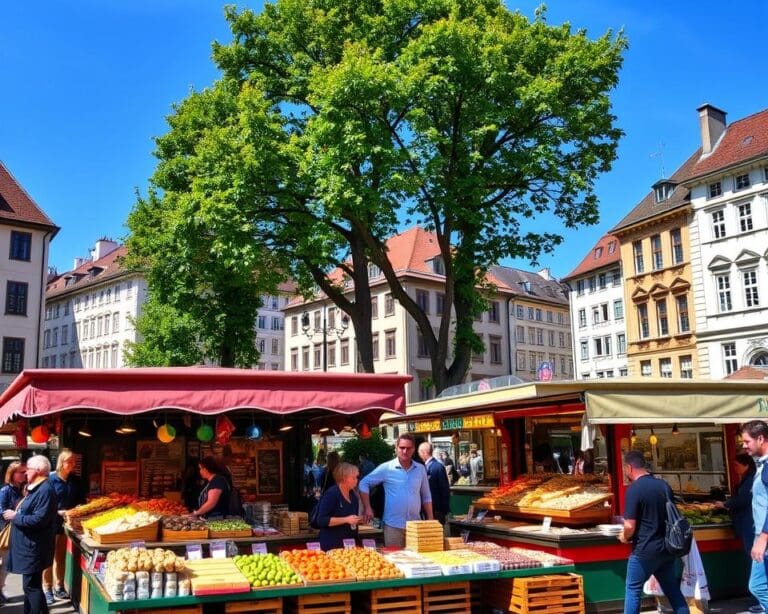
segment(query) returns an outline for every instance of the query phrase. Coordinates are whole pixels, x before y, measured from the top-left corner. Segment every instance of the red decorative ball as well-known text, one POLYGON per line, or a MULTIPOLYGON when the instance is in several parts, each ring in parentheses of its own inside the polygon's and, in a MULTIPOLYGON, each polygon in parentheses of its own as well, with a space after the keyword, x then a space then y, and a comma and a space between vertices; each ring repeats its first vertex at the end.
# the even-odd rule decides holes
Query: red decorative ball
POLYGON ((47 442, 50 436, 50 433, 48 427, 44 425, 34 427, 30 435, 33 442, 39 444, 43 444, 47 442))

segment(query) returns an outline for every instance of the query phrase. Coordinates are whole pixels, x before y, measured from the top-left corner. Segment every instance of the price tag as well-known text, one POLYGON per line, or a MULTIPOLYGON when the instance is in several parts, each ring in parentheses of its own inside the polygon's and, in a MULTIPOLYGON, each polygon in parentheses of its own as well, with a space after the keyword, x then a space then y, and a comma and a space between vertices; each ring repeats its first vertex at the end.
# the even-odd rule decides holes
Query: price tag
POLYGON ((267 548, 266 543, 260 542, 262 543, 253 543, 252 546, 252 553, 255 554, 267 554, 267 548))
POLYGON ((321 546, 319 542, 307 542, 306 546, 307 550, 312 550, 319 551, 321 550, 321 546))
POLYGON ((470 532, 469 530, 466 530, 461 532, 461 537, 463 542, 465 543, 469 540, 470 532))
POLYGON ((187 560, 199 560, 203 558, 202 549, 201 544, 187 544, 186 547, 186 556, 187 560))
POLYGON ((217 559, 222 559, 227 558, 226 553, 226 542, 223 540, 216 541, 212 541, 209 546, 212 558, 217 559))
POLYGON ((362 542, 363 548, 367 549, 374 550, 376 549, 375 540, 373 539, 363 539, 362 542))
POLYGON ((547 532, 551 531, 550 530, 552 521, 552 517, 546 516, 543 518, 542 527, 542 531, 547 532))
POLYGON ((488 512, 488 510, 481 510, 481 511, 477 513, 476 520, 479 521, 483 520, 487 514, 488 512))
POLYGON ((97 564, 100 553, 99 549, 95 549, 92 554, 92 556, 89 563, 89 570, 93 572, 97 571, 97 564))
POLYGON ((136 541, 130 543, 130 547, 133 548, 142 548, 140 549, 146 548, 146 546, 145 541, 136 541))
POLYGON ((356 545, 355 539, 343 539, 342 541, 344 549, 353 549, 357 546, 356 545))

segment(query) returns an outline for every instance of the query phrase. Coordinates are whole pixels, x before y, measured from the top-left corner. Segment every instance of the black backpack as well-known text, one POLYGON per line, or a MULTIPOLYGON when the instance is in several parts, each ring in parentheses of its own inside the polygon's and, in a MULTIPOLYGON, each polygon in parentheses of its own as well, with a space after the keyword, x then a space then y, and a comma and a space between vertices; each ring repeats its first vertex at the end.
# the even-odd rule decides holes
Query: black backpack
POLYGON ((682 557, 687 555, 691 548, 693 536, 693 532, 689 521, 681 515, 674 502, 667 495, 666 506, 666 513, 667 517, 666 522, 665 547, 668 553, 676 557, 682 557))

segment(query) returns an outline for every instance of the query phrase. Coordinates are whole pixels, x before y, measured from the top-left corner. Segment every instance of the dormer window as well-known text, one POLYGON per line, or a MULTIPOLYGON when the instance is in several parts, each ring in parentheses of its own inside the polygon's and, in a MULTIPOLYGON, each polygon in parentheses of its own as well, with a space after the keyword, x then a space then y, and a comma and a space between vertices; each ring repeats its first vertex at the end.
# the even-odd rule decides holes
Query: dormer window
POLYGON ((435 274, 441 275, 445 275, 445 269, 444 262, 442 257, 436 257, 431 260, 432 269, 435 274))
POLYGON ((530 294, 532 293, 531 289, 531 285, 530 281, 525 281, 519 282, 519 284, 523 289, 526 293, 530 294))
POLYGON ((381 270, 379 266, 373 263, 369 263, 368 268, 368 278, 373 279, 381 275, 381 270))
POLYGON ((709 198, 716 198, 722 194, 722 189, 721 182, 717 181, 709 184, 708 188, 708 192, 709 198))
POLYGON ((609 255, 615 253, 616 241, 610 241, 608 244, 608 253, 609 255))
POLYGON ((595 249, 594 255, 594 259, 599 259, 602 255, 603 251, 603 247, 601 246, 595 249))
POLYGON ((672 194, 676 185, 670 181, 666 180, 662 180, 653 185, 655 196, 655 202, 658 203, 662 202, 668 199, 672 194))

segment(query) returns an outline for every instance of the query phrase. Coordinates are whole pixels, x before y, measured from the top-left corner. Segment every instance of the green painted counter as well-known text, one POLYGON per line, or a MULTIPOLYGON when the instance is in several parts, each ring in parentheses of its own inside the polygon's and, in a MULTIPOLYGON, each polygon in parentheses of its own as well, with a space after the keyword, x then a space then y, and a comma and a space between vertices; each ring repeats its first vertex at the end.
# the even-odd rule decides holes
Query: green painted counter
POLYGON ((212 596, 195 596, 127 601, 111 601, 100 583, 90 572, 84 571, 84 576, 89 586, 89 603, 85 610, 90 614, 104 614, 126 610, 136 610, 160 608, 169 608, 202 604, 213 604, 237 601, 248 601, 278 597, 287 597, 299 595, 341 593, 407 586, 416 586, 466 581, 491 581, 503 578, 530 577, 538 575, 573 572, 575 567, 569 565, 553 567, 511 570, 473 574, 466 574, 420 578, 408 578, 393 580, 313 585, 291 588, 260 589, 255 591, 212 596))
POLYGON ((484 496, 488 492, 496 487, 491 485, 485 486, 459 485, 452 485, 450 492, 450 513, 454 515, 465 515, 473 501, 484 496))

